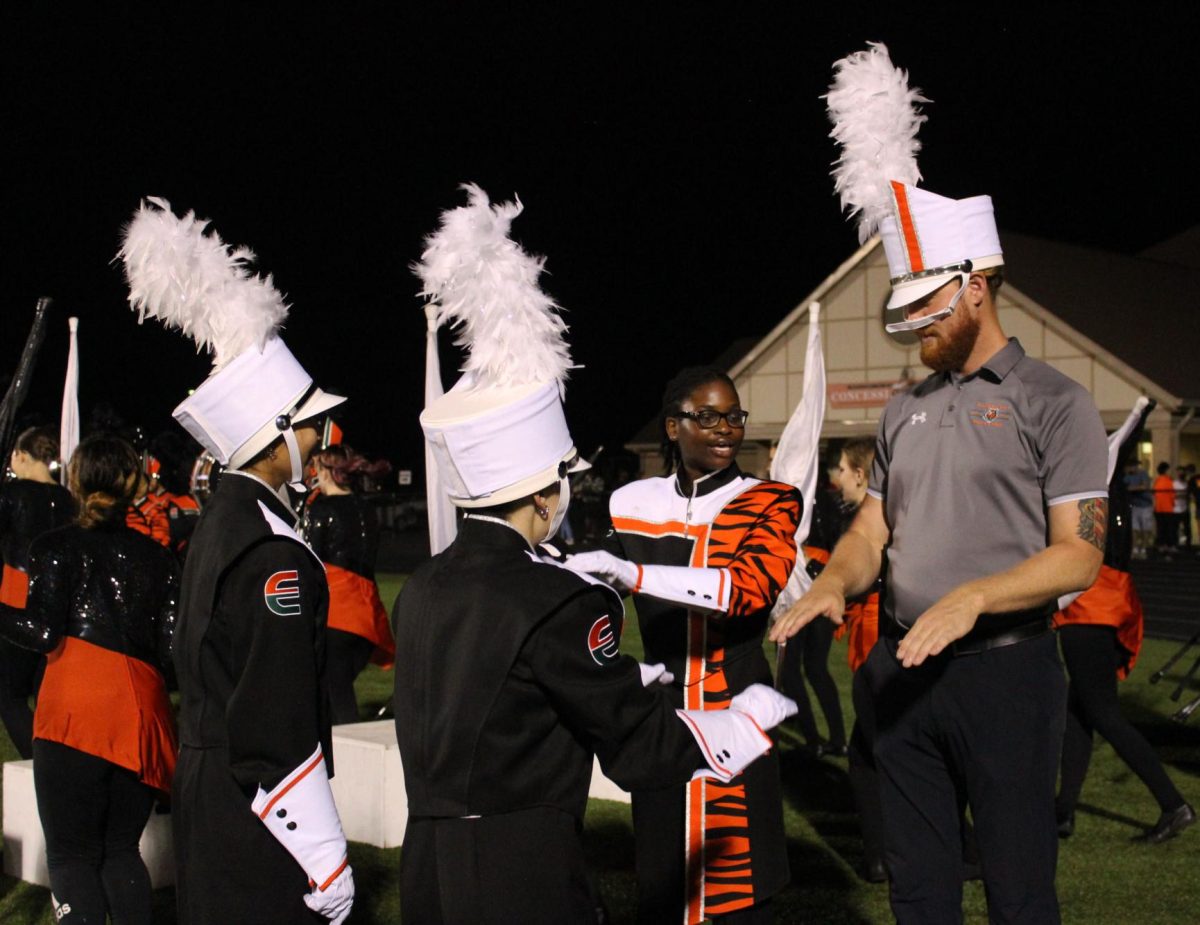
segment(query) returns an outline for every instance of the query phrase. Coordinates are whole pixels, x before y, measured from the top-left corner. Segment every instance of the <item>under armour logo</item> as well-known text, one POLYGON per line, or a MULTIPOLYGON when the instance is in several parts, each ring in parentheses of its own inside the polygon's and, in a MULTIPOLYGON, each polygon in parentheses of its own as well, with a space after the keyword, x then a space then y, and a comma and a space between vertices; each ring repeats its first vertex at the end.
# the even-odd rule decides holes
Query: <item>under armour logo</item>
POLYGON ((922 424, 926 422, 927 417, 926 412, 913 413, 911 416, 910 425, 922 424))

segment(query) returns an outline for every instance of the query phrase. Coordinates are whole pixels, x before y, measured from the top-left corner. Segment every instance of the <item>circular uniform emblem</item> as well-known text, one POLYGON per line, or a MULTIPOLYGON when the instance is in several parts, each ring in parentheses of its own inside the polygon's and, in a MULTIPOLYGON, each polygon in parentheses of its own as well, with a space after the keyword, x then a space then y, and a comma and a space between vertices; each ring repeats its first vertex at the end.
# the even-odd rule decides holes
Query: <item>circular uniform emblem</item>
POLYGON ((590 628, 588 635, 588 648, 591 656, 598 665, 605 665, 615 661, 619 653, 619 640, 613 629, 609 616, 605 615, 595 621, 590 628))

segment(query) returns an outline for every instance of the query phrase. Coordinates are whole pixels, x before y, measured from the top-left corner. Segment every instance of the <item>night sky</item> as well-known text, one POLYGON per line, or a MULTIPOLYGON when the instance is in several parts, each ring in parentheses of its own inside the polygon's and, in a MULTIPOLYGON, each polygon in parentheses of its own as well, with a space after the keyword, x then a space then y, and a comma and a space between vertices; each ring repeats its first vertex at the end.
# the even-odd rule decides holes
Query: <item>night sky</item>
MULTIPOLYGON (((853 3, 842 13, 811 13, 808 4, 682 8, 673 13, 615 13, 615 5, 591 4, 587 15, 548 3, 541 15, 453 3, 420 14, 343 4, 307 17, 282 4, 277 12, 115 13, 81 15, 67 4, 30 18, 8 6, 0 18, 4 146, 0 381, 14 368, 38 295, 53 295, 57 305, 24 418, 58 419, 69 313, 81 317, 81 414, 105 402, 151 433, 172 426, 169 411, 210 369, 188 341, 153 322, 136 326, 115 254, 121 227, 145 194, 209 217, 225 241, 251 246, 293 306, 284 339, 319 382, 352 397, 344 420, 348 443, 419 470, 424 320, 409 265, 443 209, 462 203, 459 182, 476 181, 497 201, 519 194, 527 210, 514 224, 514 237, 548 259, 544 287, 564 307, 578 369, 568 386, 568 416, 581 450, 619 446, 656 412, 664 383, 680 365, 713 360, 736 338, 763 335, 857 247, 854 228, 841 217, 827 172, 835 156, 822 101, 834 60, 879 39, 929 98, 920 163, 927 188, 952 197, 991 193, 1001 228, 1132 254, 1197 222, 1195 131, 1200 95, 1191 48, 1200 21, 1195 5, 1127 5, 1128 16, 1106 17, 1094 5, 1071 12, 968 14, 966 4, 879 16, 853 3)), ((459 359, 446 336, 441 356, 448 386, 459 359)))

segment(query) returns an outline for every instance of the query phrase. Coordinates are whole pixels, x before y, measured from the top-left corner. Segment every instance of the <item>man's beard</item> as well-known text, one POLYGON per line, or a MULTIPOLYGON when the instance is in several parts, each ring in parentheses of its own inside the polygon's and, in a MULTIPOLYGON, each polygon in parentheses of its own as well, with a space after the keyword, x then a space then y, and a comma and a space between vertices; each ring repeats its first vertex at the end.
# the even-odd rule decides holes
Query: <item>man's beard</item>
POLYGON ((944 372, 957 371, 962 369, 974 348, 980 328, 979 318, 966 307, 958 306, 949 321, 955 324, 953 330, 943 330, 933 337, 923 338, 920 343, 920 358, 922 363, 936 372, 944 372))

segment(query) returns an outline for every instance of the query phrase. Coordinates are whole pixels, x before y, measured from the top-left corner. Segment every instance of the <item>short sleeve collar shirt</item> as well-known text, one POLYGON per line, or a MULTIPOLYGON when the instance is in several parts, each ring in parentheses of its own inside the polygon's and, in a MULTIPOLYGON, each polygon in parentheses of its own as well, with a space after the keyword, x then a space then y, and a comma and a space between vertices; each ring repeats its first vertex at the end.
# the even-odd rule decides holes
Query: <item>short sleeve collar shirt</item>
POLYGON ((1014 337, 974 374, 936 373, 888 404, 880 422, 869 493, 881 501, 892 536, 887 552, 884 608, 904 626, 910 624, 942 596, 964 582, 1008 569, 1047 547, 1048 506, 1107 496, 1107 449, 1104 429, 1091 397, 1082 386, 1042 362, 1029 358, 1014 337))

